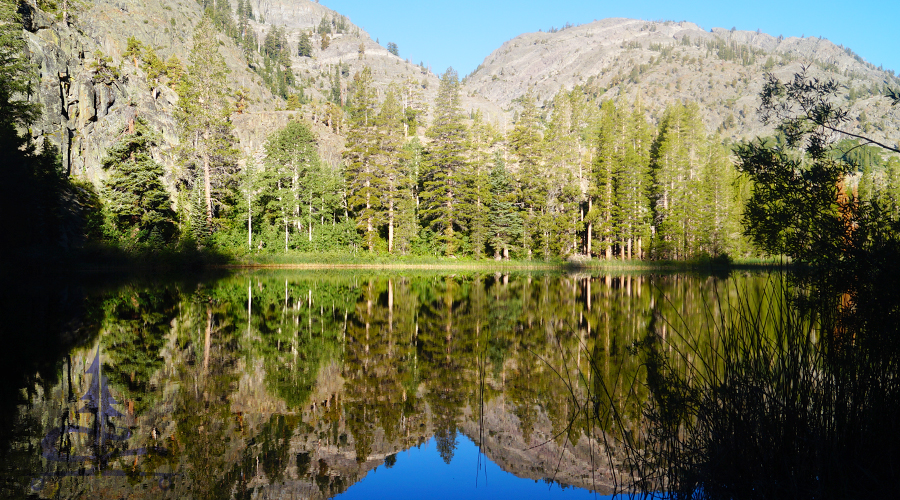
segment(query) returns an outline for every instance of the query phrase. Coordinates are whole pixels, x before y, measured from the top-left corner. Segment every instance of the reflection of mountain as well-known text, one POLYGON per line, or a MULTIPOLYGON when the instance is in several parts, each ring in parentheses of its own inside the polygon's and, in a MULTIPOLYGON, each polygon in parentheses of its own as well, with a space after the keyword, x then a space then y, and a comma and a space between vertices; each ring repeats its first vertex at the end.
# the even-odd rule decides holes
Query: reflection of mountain
MULTIPOLYGON (((164 492, 141 474, 169 471, 176 473, 166 494, 182 498, 275 497, 325 498, 343 492, 378 467, 391 464, 395 454, 433 439, 442 459, 452 460, 458 434, 482 443, 486 456, 517 476, 609 492, 612 482, 609 455, 621 475, 625 461, 621 450, 601 446, 606 436, 611 443, 640 428, 646 395, 625 382, 642 376, 642 361, 633 347, 644 340, 653 311, 675 313, 689 325, 701 325, 714 290, 712 279, 694 277, 499 275, 372 277, 274 274, 243 276, 186 290, 170 287, 164 293, 128 288, 107 301, 102 337, 112 339, 105 364, 91 363, 92 352, 73 353, 73 364, 101 376, 63 379, 21 410, 52 426, 61 421, 61 408, 76 407, 66 394, 89 394, 86 403, 126 424, 136 440, 170 450, 166 456, 118 456, 115 467, 134 472, 128 483, 114 478, 81 478, 99 487, 152 499, 164 492), (602 407, 574 405, 604 387, 613 387, 612 402, 623 419, 614 425, 595 415, 602 407), (106 386, 100 382, 106 372, 117 376, 106 386), (143 411, 135 411, 140 401, 154 402, 143 411), (122 402, 114 410, 109 390, 122 402)), ((73 479, 42 489, 77 497, 84 485, 73 479)), ((22 434, 21 444, 36 439, 22 434)))
POLYGON ((477 421, 466 421, 461 424, 462 432, 477 443, 482 436, 484 440, 481 450, 487 458, 498 464, 502 469, 519 477, 537 480, 553 480, 561 484, 597 491, 601 494, 612 494, 615 483, 613 473, 608 464, 607 450, 602 441, 584 438, 575 443, 553 439, 552 424, 545 414, 540 414, 537 418, 532 440, 527 442, 519 428, 517 417, 506 409, 505 401, 500 397, 486 405, 483 433, 477 421))

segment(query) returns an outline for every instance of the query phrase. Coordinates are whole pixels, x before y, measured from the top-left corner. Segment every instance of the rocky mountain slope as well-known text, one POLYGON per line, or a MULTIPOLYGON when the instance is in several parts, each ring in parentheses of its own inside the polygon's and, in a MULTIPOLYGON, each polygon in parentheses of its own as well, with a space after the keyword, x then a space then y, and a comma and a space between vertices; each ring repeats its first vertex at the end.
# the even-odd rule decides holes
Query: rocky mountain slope
MULTIPOLYGON (((65 23, 60 12, 45 12, 28 3, 22 4, 24 25, 30 56, 38 69, 38 88, 34 98, 42 104, 43 116, 31 131, 38 143, 47 140, 61 149, 65 170, 96 182, 105 175, 98 167, 107 148, 115 142, 118 133, 133 116, 141 116, 162 134, 164 144, 156 156, 170 171, 176 169, 177 124, 174 118, 178 97, 170 80, 151 81, 141 65, 123 57, 129 36, 154 49, 163 61, 173 56, 186 63, 189 59, 194 28, 202 17, 202 5, 191 0, 156 0, 145 2, 130 0, 98 0, 70 12, 65 23)), ((219 35, 220 50, 228 65, 233 92, 242 92, 248 105, 232 117, 241 150, 246 158, 258 155, 267 135, 298 114, 313 123, 320 140, 320 155, 332 164, 339 162, 343 141, 340 128, 333 125, 324 110, 336 68, 345 95, 354 74, 366 66, 371 67, 380 98, 392 81, 403 90, 407 105, 419 108, 426 118, 438 86, 438 77, 428 70, 396 56, 370 38, 367 33, 336 12, 309 0, 280 1, 252 0, 253 17, 248 24, 261 42, 276 26, 285 32, 288 41, 293 71, 309 101, 299 112, 282 111, 287 103, 272 93, 252 67, 261 65, 257 54, 249 59, 229 36, 219 35), (347 23, 343 33, 333 33, 325 49, 315 29, 322 21, 341 18, 347 23), (311 58, 296 55, 301 32, 310 33, 313 45, 311 58)), ((476 107, 489 111, 496 121, 502 113, 498 107, 481 98, 467 98, 463 104, 467 109, 476 107)))
MULTIPOLYGON (((514 120, 518 99, 529 92, 545 105, 559 90, 579 87, 600 98, 640 99, 654 118, 673 100, 698 101, 708 128, 734 140, 769 132, 760 124, 755 111, 765 71, 772 71, 783 79, 808 66, 813 76, 838 79, 847 89, 847 98, 841 104, 850 108, 850 129, 893 144, 900 142, 900 109, 888 106, 881 95, 886 84, 900 88, 900 79, 869 64, 849 50, 818 38, 778 38, 762 33, 717 29, 706 31, 692 23, 653 22, 625 19, 607 19, 550 33, 526 33, 507 42, 487 57, 481 66, 464 80, 463 109, 479 111, 504 132, 514 120)), ((104 174, 98 165, 119 131, 135 114, 143 117, 162 133, 164 143, 156 158, 173 171, 177 168, 178 131, 174 115, 178 97, 170 81, 151 79, 139 65, 123 57, 129 36, 154 49, 164 61, 172 56, 187 62, 194 28, 203 14, 199 3, 189 0, 97 0, 72 11, 65 23, 60 13, 47 13, 28 3, 21 4, 30 56, 39 69, 39 83, 35 98, 43 105, 43 117, 31 130, 37 142, 46 140, 59 146, 66 170, 97 182, 104 174)), ((345 17, 310 0, 250 0, 253 16, 248 24, 261 41, 276 26, 287 35, 293 71, 308 101, 297 111, 284 111, 287 102, 273 94, 253 68, 260 65, 258 54, 248 58, 230 37, 219 34, 220 49, 229 67, 233 90, 246 96, 246 107, 232 118, 244 158, 258 156, 267 135, 298 114, 311 122, 320 138, 320 154, 331 164, 339 163, 344 131, 331 120, 326 107, 337 74, 341 92, 346 97, 354 73, 369 65, 380 97, 392 81, 402 90, 405 104, 421 109, 426 121, 438 87, 437 75, 388 51, 345 17), (325 49, 316 28, 322 21, 341 18, 347 27, 332 35, 325 49), (309 58, 296 55, 301 33, 309 34, 314 48, 309 58)))
POLYGON ((717 28, 707 31, 690 22, 653 22, 620 18, 601 20, 551 33, 527 33, 508 41, 492 53, 465 81, 464 89, 471 95, 481 96, 509 110, 515 107, 514 101, 530 91, 540 102, 549 100, 561 89, 570 90, 578 85, 605 98, 623 97, 628 101, 640 99, 655 116, 672 100, 697 101, 703 111, 708 128, 735 139, 749 137, 768 132, 760 124, 755 112, 765 72, 771 71, 784 80, 808 65, 811 76, 837 79, 853 97, 840 104, 849 106, 853 119, 862 114, 866 118, 851 124, 851 128, 894 143, 900 140, 900 109, 891 109, 880 95, 884 83, 900 87, 900 79, 867 63, 848 49, 819 38, 783 38, 757 32, 733 31, 717 28))
MULTIPOLYGON (((130 35, 154 49, 163 60, 173 55, 182 61, 187 61, 194 27, 201 17, 201 7, 194 2, 162 0, 150 2, 108 2, 100 0, 72 14, 67 21, 23 3, 25 32, 29 53, 38 70, 37 92, 34 97, 42 106, 42 117, 30 132, 39 143, 46 140, 61 148, 64 169, 74 174, 96 181, 102 175, 99 166, 107 148, 116 141, 119 131, 135 116, 143 117, 162 134, 164 145, 158 159, 171 168, 176 163, 172 149, 178 144, 177 125, 174 116, 178 97, 168 81, 151 82, 144 71, 122 57, 130 35)), ((250 111, 264 111, 272 108, 273 96, 266 88, 255 81, 239 51, 226 37, 220 36, 221 51, 230 67, 232 80, 241 82, 257 104, 250 111)))

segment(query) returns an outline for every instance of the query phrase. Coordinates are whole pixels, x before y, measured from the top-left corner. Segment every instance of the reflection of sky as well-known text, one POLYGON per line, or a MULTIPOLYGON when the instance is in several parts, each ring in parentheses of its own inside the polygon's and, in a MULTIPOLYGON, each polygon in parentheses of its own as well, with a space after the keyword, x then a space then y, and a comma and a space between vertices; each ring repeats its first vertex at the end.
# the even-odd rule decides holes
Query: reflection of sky
POLYGON ((587 490, 571 487, 563 489, 557 484, 549 485, 543 481, 519 478, 502 470, 499 466, 482 456, 479 468, 479 453, 477 445, 460 433, 451 464, 446 464, 439 455, 433 438, 425 444, 397 454, 396 464, 391 468, 380 466, 336 499, 375 499, 379 498, 402 499, 485 499, 496 500, 503 498, 530 499, 579 499, 610 498, 597 496, 587 490))

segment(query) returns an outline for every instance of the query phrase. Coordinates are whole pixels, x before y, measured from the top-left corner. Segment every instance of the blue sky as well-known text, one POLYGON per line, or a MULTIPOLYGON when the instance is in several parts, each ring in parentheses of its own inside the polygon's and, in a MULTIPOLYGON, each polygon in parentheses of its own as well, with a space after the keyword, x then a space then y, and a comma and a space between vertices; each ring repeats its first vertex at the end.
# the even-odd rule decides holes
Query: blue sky
POLYGON ((781 0, 722 0, 715 2, 677 2, 662 0, 453 0, 319 0, 322 4, 348 17, 385 45, 389 42, 397 43, 402 57, 428 64, 438 75, 451 65, 463 76, 471 72, 494 50, 504 42, 522 33, 560 27, 566 23, 582 24, 609 17, 624 17, 651 20, 691 21, 708 30, 713 27, 761 30, 774 36, 818 36, 849 47, 871 63, 900 72, 900 0, 838 2, 833 0, 803 1, 781 0))

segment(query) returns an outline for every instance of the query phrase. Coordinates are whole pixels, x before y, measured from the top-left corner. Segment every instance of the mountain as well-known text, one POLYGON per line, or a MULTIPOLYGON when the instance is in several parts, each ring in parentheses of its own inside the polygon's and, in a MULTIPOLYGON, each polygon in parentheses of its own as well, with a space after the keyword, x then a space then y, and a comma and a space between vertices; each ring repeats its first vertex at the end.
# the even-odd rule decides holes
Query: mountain
POLYGON ((673 100, 696 101, 702 107, 707 127, 733 139, 752 137, 770 131, 762 127, 755 112, 765 73, 771 71, 783 81, 807 66, 811 76, 836 80, 846 87, 851 98, 840 104, 848 107, 851 117, 856 118, 862 113, 868 119, 851 124, 851 129, 894 143, 900 140, 895 132, 900 126, 900 109, 888 107, 882 97, 885 82, 898 87, 900 80, 891 72, 881 71, 851 51, 820 38, 775 37, 764 33, 714 28, 707 31, 690 22, 658 22, 616 18, 602 20, 549 33, 540 32, 523 34, 507 42, 490 54, 472 74, 466 77, 464 88, 470 95, 480 96, 508 110, 515 107, 514 101, 529 91, 541 102, 550 100, 560 89, 570 90, 578 85, 603 98, 623 97, 630 102, 639 98, 655 117, 673 100))
MULTIPOLYGON (((152 49, 164 61, 174 56, 184 63, 188 60, 194 28, 204 13, 201 3, 172 0, 100 0, 71 9, 63 23, 61 8, 55 5, 47 12, 23 2, 22 15, 30 56, 38 68, 38 87, 35 98, 42 104, 43 116, 31 131, 38 143, 46 139, 61 148, 65 170, 97 182, 103 176, 98 166, 105 152, 131 117, 140 115, 162 134, 165 144, 157 159, 172 169, 176 166, 174 147, 179 143, 174 114, 178 97, 172 81, 151 82, 139 62, 123 57, 130 36, 152 49), (115 75, 101 75, 97 68, 102 58, 108 58, 106 65, 115 69, 115 75)), ((365 66, 371 67, 380 99, 391 81, 404 87, 408 105, 418 107, 426 117, 438 86, 438 77, 429 70, 394 55, 342 15, 310 0, 279 1, 251 0, 249 26, 261 46, 267 34, 277 28, 286 35, 292 70, 309 102, 299 113, 314 124, 321 141, 321 156, 332 163, 339 162, 343 141, 339 130, 331 125, 324 107, 331 90, 333 76, 338 69, 341 91, 346 92, 354 74, 365 66), (313 43, 312 57, 299 57, 297 47, 302 32, 310 33, 313 43), (331 33, 325 49, 316 30, 324 20, 341 26, 331 33)), ((248 157, 258 152, 267 135, 298 113, 282 111, 286 102, 274 94, 259 75, 263 62, 259 53, 242 51, 235 38, 219 34, 220 49, 229 68, 232 90, 246 95, 247 107, 232 117, 242 152, 248 157)), ((497 121, 502 113, 497 106, 480 98, 464 98, 464 107, 484 109, 497 121)), ((231 12, 237 12, 240 2, 230 2, 231 12)))
MULTIPOLYGON (((895 145, 900 124, 900 108, 887 106, 881 97, 886 85, 900 86, 900 79, 869 64, 850 50, 819 38, 781 38, 762 33, 719 29, 705 30, 692 23, 609 19, 555 31, 522 34, 499 47, 464 81, 462 107, 468 111, 478 110, 502 131, 507 131, 517 115, 518 99, 530 91, 543 105, 546 119, 550 99, 560 90, 578 88, 599 99, 622 97, 627 101, 641 100, 654 120, 671 100, 698 101, 708 129, 734 140, 770 133, 757 119, 758 96, 767 70, 784 79, 808 66, 811 76, 836 79, 847 88, 846 99, 838 104, 849 108, 849 129, 895 145)), ((130 36, 154 50, 161 60, 188 60, 192 36, 204 10, 226 6, 174 0, 99 0, 71 9, 64 20, 59 5, 45 11, 23 2, 21 9, 29 53, 40 72, 36 98, 43 106, 43 117, 30 131, 38 143, 47 140, 61 147, 65 170, 96 182, 105 175, 98 166, 106 150, 131 118, 140 114, 162 133, 163 143, 156 156, 171 172, 177 169, 176 85, 165 77, 152 79, 138 60, 124 57, 130 36)), ((431 71, 393 54, 344 16, 310 0, 250 0, 248 27, 257 43, 248 49, 241 39, 223 29, 219 37, 220 50, 229 66, 234 101, 244 98, 244 105, 231 116, 244 158, 258 155, 267 136, 298 114, 311 123, 320 139, 320 155, 333 165, 340 163, 344 132, 327 103, 337 88, 344 103, 354 74, 365 66, 371 67, 380 99, 391 81, 403 90, 404 104, 422 111, 426 125, 439 81, 431 71), (263 40, 275 30, 283 34, 295 83, 287 92, 301 94, 307 102, 289 112, 287 102, 266 79, 263 40), (298 56, 298 45, 305 32, 313 45, 309 57, 298 56), (327 44, 323 44, 322 23, 331 25, 327 44)), ((225 10, 227 18, 242 9, 243 1, 232 1, 225 10)))

